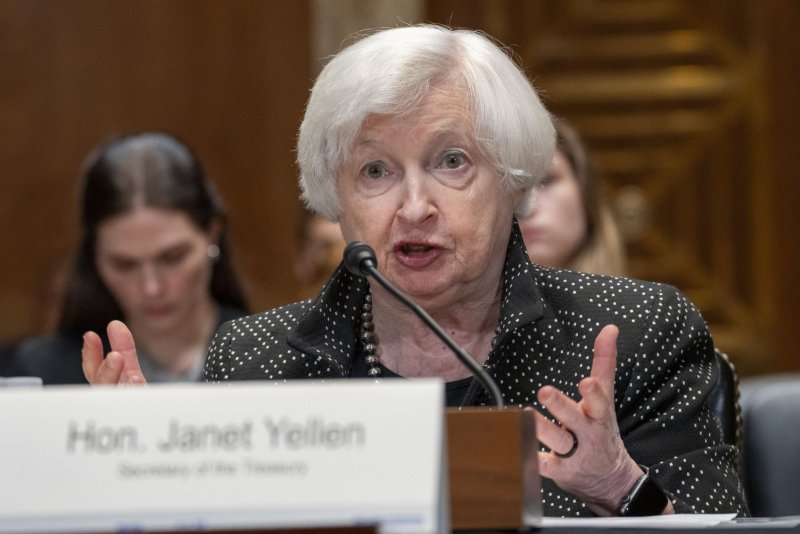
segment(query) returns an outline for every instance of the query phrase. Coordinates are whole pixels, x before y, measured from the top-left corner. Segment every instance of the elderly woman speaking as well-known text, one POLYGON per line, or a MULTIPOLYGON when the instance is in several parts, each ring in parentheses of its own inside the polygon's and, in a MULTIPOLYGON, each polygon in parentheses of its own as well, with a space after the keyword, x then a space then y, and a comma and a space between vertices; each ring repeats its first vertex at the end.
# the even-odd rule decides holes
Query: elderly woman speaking
MULTIPOLYGON (((734 464, 736 450, 723 444, 719 427, 705 401, 716 379, 711 338, 699 313, 676 289, 664 285, 542 268, 529 261, 515 218, 529 205, 527 197, 552 162, 555 136, 551 118, 523 73, 499 47, 477 32, 429 26, 416 26, 379 31, 351 45, 329 61, 314 86, 300 130, 298 152, 303 199, 313 211, 339 223, 346 239, 363 241, 375 249, 379 271, 421 306, 497 381, 505 402, 535 408, 537 421, 545 514, 563 516, 747 511, 734 464)), ((225 323, 217 333, 207 356, 205 375, 208 381, 271 379, 372 377, 441 377, 446 383, 448 405, 489 404, 487 391, 470 394, 470 373, 423 323, 385 290, 339 266, 316 298, 225 323)), ((104 361, 101 348, 87 345, 84 351, 85 372, 92 383, 141 382, 132 341, 121 322, 109 326, 113 350, 104 361)))

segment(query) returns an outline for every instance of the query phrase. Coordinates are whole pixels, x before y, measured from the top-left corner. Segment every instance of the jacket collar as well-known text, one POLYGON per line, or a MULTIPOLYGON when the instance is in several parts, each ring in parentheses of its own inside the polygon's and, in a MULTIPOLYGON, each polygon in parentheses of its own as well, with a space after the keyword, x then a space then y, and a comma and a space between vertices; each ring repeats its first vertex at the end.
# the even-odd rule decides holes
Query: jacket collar
MULTIPOLYGON (((306 354, 315 355, 328 361, 342 377, 349 376, 351 364, 355 354, 363 300, 368 290, 368 283, 365 278, 353 276, 341 263, 334 272, 308 310, 288 336, 288 344, 306 354)), ((496 341, 498 347, 515 329, 540 319, 544 314, 544 305, 540 291, 535 282, 534 267, 527 254, 516 219, 514 219, 503 271, 503 282, 500 323, 496 341)))
POLYGON ((495 345, 500 345, 507 336, 516 329, 520 327, 536 321, 544 315, 544 302, 535 278, 535 266, 529 258, 516 217, 512 226, 502 277, 503 281, 500 323, 495 345))

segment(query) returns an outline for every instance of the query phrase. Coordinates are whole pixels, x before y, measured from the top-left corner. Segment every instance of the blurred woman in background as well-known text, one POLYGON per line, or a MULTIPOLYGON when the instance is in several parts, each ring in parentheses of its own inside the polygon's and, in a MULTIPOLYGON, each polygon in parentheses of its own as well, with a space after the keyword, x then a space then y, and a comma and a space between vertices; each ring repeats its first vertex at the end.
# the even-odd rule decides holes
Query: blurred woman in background
POLYGON ((326 219, 306 209, 303 213, 297 229, 295 254, 293 266, 295 275, 300 284, 299 299, 313 298, 317 296, 330 275, 337 267, 342 260, 343 252, 346 245, 338 223, 326 219))
MULTIPOLYGON (((80 246, 67 284, 60 321, 55 334, 33 338, 22 343, 12 363, 9 375, 42 377, 44 384, 86 383, 81 366, 81 349, 85 331, 103 332, 110 320, 125 320, 136 340, 143 373, 149 382, 193 381, 202 379, 204 359, 209 340, 222 322, 241 316, 247 308, 240 283, 232 264, 227 237, 224 205, 191 150, 175 138, 162 133, 145 133, 118 138, 101 146, 90 155, 81 184, 80 207, 82 234, 80 246)), ((108 346, 108 340, 89 332, 92 341, 108 346)))
POLYGON ((530 213, 519 220, 524 241, 532 260, 540 265, 591 273, 620 276, 626 276, 626 265, 624 245, 611 209, 604 195, 602 184, 592 165, 585 146, 574 129, 562 121, 556 121, 557 139, 557 150, 547 176, 537 188, 530 213))

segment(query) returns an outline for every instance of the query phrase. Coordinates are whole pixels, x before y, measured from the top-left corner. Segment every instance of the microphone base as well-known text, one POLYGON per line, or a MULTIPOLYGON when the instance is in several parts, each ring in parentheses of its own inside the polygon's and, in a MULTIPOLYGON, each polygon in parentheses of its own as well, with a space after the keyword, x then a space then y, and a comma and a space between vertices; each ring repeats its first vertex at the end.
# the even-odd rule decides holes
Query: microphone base
POLYGON ((450 409, 446 410, 449 484, 451 511, 451 526, 453 530, 496 529, 518 529, 539 523, 542 515, 540 478, 538 472, 538 444, 535 434, 534 412, 512 407, 501 411, 492 408, 476 408, 450 409))

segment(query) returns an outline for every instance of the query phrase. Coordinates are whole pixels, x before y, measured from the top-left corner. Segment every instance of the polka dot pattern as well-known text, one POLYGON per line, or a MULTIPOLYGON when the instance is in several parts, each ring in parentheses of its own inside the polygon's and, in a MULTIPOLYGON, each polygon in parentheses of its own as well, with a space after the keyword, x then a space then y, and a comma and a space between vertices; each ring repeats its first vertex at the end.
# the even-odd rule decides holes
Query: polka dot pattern
MULTIPOLYGON (((723 443, 720 427, 706 401, 719 373, 713 358, 713 343, 700 313, 674 287, 629 279, 594 275, 544 268, 530 262, 516 224, 508 248, 503 275, 503 297, 497 342, 484 366, 500 387, 507 405, 533 406, 549 417, 549 413, 536 402, 535 393, 546 384, 554 385, 574 399, 579 399, 577 383, 591 372, 594 339, 603 326, 613 323, 619 327, 615 404, 621 436, 629 453, 638 463, 649 466, 656 481, 665 489, 679 513, 747 513, 742 486, 735 468, 736 449, 723 443)), ((226 323, 212 341, 204 374, 209 381, 347 378, 357 345, 360 306, 367 289, 367 282, 339 268, 315 301, 303 301, 226 323)), ((546 516, 591 516, 591 511, 579 500, 556 486, 550 479, 542 479, 542 496, 546 516)), ((478 404, 490 404, 485 392, 478 397, 478 404)))

